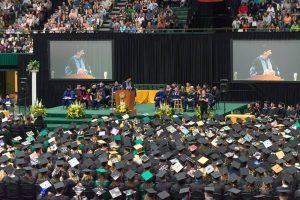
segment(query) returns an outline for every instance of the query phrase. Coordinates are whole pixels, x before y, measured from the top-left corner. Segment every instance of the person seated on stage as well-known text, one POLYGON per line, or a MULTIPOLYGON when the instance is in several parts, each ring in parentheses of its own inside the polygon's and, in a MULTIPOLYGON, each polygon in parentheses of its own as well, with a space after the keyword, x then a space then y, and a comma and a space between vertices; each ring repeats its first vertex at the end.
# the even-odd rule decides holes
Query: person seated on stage
POLYGON ((253 114, 254 110, 254 105, 252 102, 247 104, 247 108, 244 110, 244 114, 253 114))
POLYGON ((257 118, 261 113, 261 108, 260 103, 258 100, 256 103, 255 101, 255 105, 253 113, 257 118))
POLYGON ((185 89, 188 94, 190 91, 191 86, 189 82, 186 82, 186 84, 185 89))
POLYGON ((194 86, 190 86, 190 90, 187 95, 187 103, 188 107, 194 109, 195 105, 195 103, 197 96, 194 86))
POLYGON ((80 96, 78 96, 78 98, 80 102, 85 104, 86 105, 86 109, 88 109, 89 106, 91 101, 90 90, 91 89, 87 90, 86 89, 86 88, 83 84, 81 88, 80 96))
POLYGON ((92 100, 95 99, 97 91, 97 85, 96 84, 92 84, 91 89, 91 96, 92 100))
POLYGON ((103 97, 102 90, 98 90, 96 93, 95 97, 96 98, 92 99, 92 105, 93 109, 99 109, 103 103, 103 97))
POLYGON ((68 86, 64 92, 63 97, 63 105, 67 107, 69 107, 74 100, 75 98, 75 94, 73 90, 71 90, 71 86, 68 86))
POLYGON ((264 116, 268 116, 270 113, 271 108, 268 101, 266 101, 265 100, 264 105, 261 112, 264 116))
MULTIPOLYGON (((174 108, 174 101, 177 100, 181 99, 182 100, 182 93, 180 92, 178 87, 175 87, 174 91, 172 93, 170 103, 172 108, 174 108)), ((183 101, 182 101, 183 107, 184 109, 186 106, 186 104, 185 106, 183 101)))
POLYGON ((114 83, 114 85, 112 89, 112 92, 117 92, 115 91, 121 90, 121 87, 118 81, 116 80, 114 83))
POLYGON ((8 95, 7 93, 6 98, 5 97, 2 101, 3 107, 4 105, 4 110, 8 110, 14 106, 13 103, 12 98, 11 100, 9 93, 8 95))
POLYGON ((271 102, 271 107, 270 105, 271 108, 270 109, 269 116, 273 116, 277 114, 278 110, 278 109, 277 105, 273 102, 271 102))
POLYGON ((111 89, 109 85, 110 84, 106 84, 102 91, 103 95, 103 102, 105 106, 110 106, 111 100, 111 89))
POLYGON ((164 93, 164 88, 162 87, 160 87, 158 92, 156 94, 154 99, 155 103, 155 108, 158 108, 163 101, 166 100, 167 96, 165 92, 164 93))
POLYGON ((285 118, 286 116, 287 111, 286 111, 284 103, 280 102, 279 104, 278 102, 278 109, 276 114, 278 117, 279 118, 285 118))
POLYGON ((294 105, 288 105, 286 111, 286 116, 288 117, 292 117, 296 115, 296 111, 294 107, 292 106, 294 105))
POLYGON ((295 107, 295 111, 298 118, 299 118, 300 114, 300 103, 297 103, 295 107))
POLYGON ((166 100, 167 104, 170 104, 172 93, 173 91, 171 86, 170 85, 166 85, 166 92, 165 90, 166 96, 166 100))

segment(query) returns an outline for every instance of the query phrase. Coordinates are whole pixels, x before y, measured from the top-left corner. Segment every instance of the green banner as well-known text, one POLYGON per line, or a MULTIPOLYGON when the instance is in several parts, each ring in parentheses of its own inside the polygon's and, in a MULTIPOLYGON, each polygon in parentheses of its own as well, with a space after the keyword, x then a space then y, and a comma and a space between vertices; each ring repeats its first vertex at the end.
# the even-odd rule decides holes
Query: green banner
POLYGON ((10 54, 0 53, 0 69, 5 68, 7 67, 5 66, 17 66, 18 64, 18 54, 8 53, 10 54))

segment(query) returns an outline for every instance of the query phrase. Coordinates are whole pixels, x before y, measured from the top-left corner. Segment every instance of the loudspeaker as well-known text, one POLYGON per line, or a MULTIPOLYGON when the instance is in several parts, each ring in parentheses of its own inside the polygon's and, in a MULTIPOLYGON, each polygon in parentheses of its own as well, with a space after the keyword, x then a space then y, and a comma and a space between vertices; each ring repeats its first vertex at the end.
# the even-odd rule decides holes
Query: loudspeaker
POLYGON ((229 79, 220 79, 220 89, 221 93, 225 93, 229 91, 228 80, 229 79))

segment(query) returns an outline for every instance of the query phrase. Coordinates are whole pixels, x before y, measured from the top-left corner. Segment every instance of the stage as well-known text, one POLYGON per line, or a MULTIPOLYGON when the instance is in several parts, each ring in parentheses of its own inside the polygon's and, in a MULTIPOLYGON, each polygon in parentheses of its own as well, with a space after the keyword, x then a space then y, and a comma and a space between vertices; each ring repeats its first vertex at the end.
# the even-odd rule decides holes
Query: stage
MULTIPOLYGON (((73 122, 77 124, 81 124, 86 120, 90 121, 92 117, 92 115, 97 115, 101 121, 101 117, 106 116, 107 116, 113 111, 109 108, 102 109, 96 110, 92 110, 90 109, 85 111, 86 115, 84 119, 67 119, 66 116, 66 112, 67 110, 61 106, 57 106, 59 107, 55 107, 47 109, 47 114, 46 121, 49 129, 52 130, 57 127, 61 126, 64 128, 68 128, 69 124, 73 122)), ((135 108, 136 108, 137 112, 136 114, 137 118, 141 119, 145 117, 146 116, 150 116, 148 117, 153 118, 155 114, 154 104, 136 104, 135 108)), ((225 115, 236 112, 243 112, 243 111, 246 107, 247 103, 239 102, 226 102, 225 107, 225 115)), ((217 108, 212 111, 216 114, 223 115, 224 113, 224 106, 223 102, 220 102, 217 108)), ((190 116, 194 116, 195 112, 193 111, 183 113, 190 116)))

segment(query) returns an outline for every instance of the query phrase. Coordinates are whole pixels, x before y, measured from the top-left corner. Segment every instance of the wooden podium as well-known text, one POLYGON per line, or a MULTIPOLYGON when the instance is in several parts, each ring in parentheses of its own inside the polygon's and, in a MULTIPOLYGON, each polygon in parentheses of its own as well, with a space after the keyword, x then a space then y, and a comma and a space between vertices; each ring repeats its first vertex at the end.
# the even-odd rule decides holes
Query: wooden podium
POLYGON ((285 80, 281 78, 281 77, 273 75, 258 75, 254 76, 250 78, 248 78, 248 80, 252 80, 263 81, 281 81, 285 80))
POLYGON ((117 108, 120 104, 120 102, 124 101, 126 105, 126 107, 127 113, 131 114, 135 114, 136 113, 136 109, 134 108, 135 100, 135 91, 125 90, 118 90, 120 91, 116 91, 114 95, 115 97, 116 106, 117 108))

